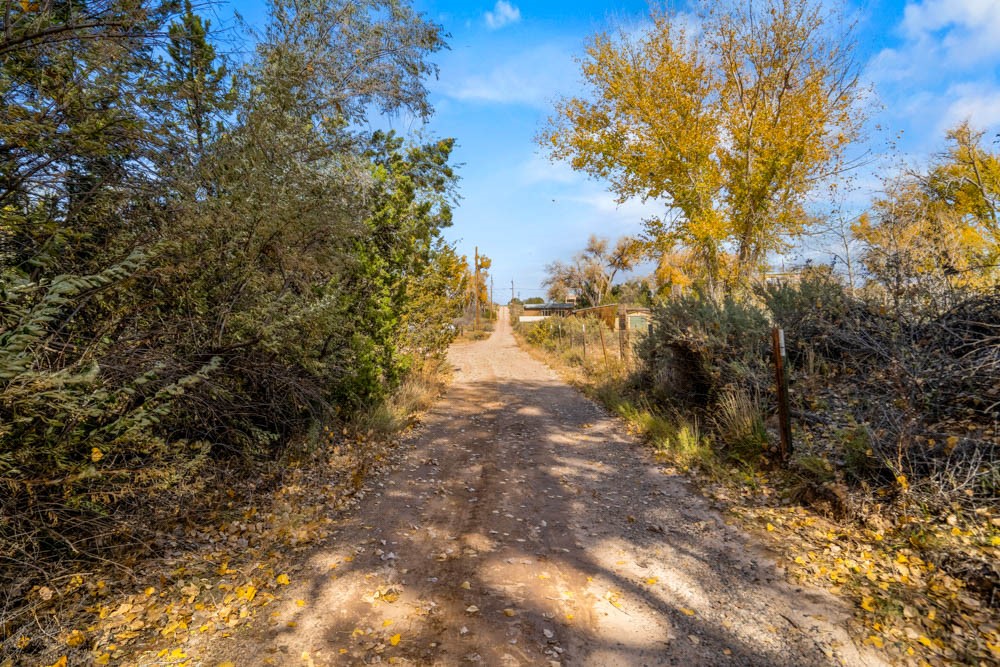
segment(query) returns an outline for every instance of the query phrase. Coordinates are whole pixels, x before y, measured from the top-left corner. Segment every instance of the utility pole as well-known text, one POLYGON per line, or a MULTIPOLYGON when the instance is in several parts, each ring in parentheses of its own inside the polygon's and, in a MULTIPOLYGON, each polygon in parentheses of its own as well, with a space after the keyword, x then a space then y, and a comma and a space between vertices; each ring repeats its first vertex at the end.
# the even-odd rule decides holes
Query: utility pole
POLYGON ((489 306, 490 310, 491 315, 494 309, 494 281, 493 276, 491 276, 490 283, 490 304, 489 306))
POLYGON ((511 302, 513 302, 515 298, 515 290, 514 281, 512 278, 511 283, 511 302))
POLYGON ((479 300, 479 265, 478 246, 475 247, 474 282, 474 330, 478 331, 480 327, 479 300))

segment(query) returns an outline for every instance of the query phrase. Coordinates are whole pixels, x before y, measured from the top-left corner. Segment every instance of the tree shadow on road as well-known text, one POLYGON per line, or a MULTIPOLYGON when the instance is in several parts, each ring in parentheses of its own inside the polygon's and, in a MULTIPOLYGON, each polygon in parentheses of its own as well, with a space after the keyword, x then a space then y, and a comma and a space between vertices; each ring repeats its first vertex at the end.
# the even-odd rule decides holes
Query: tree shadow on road
POLYGON ((553 381, 512 380, 477 384, 456 384, 426 419, 426 426, 405 444, 405 458, 396 470, 368 483, 366 500, 341 528, 333 545, 317 551, 308 561, 299 606, 286 605, 262 639, 277 664, 295 664, 306 651, 314 664, 357 664, 395 660, 418 664, 548 664, 549 660, 572 665, 840 665, 832 640, 811 630, 820 621, 799 611, 827 606, 820 593, 793 589, 679 479, 662 473, 642 446, 623 434, 622 425, 570 387, 553 381))

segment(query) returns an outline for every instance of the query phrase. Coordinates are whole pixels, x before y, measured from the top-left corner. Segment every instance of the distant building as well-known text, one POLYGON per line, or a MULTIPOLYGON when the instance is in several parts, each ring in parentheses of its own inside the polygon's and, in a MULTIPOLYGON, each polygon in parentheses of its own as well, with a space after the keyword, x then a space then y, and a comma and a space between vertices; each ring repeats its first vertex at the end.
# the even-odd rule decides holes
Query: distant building
POLYGON ((651 320, 651 309, 644 307, 619 304, 609 304, 600 306, 578 309, 573 312, 573 317, 592 317, 600 319, 613 330, 647 331, 651 320))
POLYGON ((765 273, 763 277, 765 284, 770 285, 798 285, 801 281, 801 271, 777 271, 765 273))
POLYGON ((575 307, 574 303, 543 303, 541 304, 525 304, 523 307, 523 313, 519 318, 519 322, 528 322, 539 321, 553 316, 564 317, 571 315, 575 307))

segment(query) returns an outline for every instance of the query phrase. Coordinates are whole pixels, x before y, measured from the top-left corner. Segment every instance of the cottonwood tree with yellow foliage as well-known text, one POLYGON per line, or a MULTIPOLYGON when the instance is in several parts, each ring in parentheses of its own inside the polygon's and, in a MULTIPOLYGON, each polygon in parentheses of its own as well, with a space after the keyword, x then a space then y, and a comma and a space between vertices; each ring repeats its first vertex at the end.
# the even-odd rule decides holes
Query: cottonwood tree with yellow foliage
POLYGON ((983 146, 984 133, 963 122, 947 133, 947 149, 925 170, 908 172, 886 180, 884 195, 874 203, 872 213, 861 217, 851 230, 863 245, 863 263, 869 274, 897 309, 904 304, 915 305, 926 315, 933 315, 948 307, 966 291, 992 287, 1000 280, 1000 157, 983 146))
POLYGON ((632 198, 664 203, 666 214, 646 222, 647 241, 659 257, 687 257, 683 270, 710 288, 721 286, 732 292, 763 268, 769 252, 783 249, 809 222, 804 207, 807 194, 840 160, 848 143, 857 136, 862 120, 857 65, 852 56, 852 26, 840 15, 811 0, 768 0, 757 3, 703 3, 696 19, 668 10, 652 12, 652 25, 639 36, 598 34, 591 40, 580 63, 587 90, 582 97, 562 98, 538 139, 553 159, 569 161, 573 168, 609 182, 620 203, 632 198))

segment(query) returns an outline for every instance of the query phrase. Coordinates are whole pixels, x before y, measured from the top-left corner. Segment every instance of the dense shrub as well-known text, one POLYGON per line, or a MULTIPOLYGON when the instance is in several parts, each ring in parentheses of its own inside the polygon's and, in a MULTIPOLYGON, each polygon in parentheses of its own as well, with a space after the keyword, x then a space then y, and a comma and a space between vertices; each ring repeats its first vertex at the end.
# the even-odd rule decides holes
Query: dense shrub
POLYGON ((424 79, 434 71, 425 58, 443 46, 441 31, 402 2, 369 0, 268 3, 273 17, 235 74, 213 50, 207 25, 184 3, 138 0, 134 2, 34 3, 0 17, 0 142, 18 149, 0 155, 0 590, 11 591, 0 606, 20 604, 19 591, 51 576, 66 559, 107 559, 149 545, 165 523, 195 512, 200 498, 211 497, 215 471, 277 460, 290 442, 306 438, 317 421, 363 413, 402 384, 407 374, 440 355, 455 333, 446 324, 459 313, 468 271, 440 231, 450 224, 454 183, 450 139, 413 145, 392 134, 360 130, 373 109, 429 114, 424 79))
POLYGON ((1000 292, 971 292, 942 314, 920 320, 897 317, 880 303, 849 294, 837 277, 823 267, 805 270, 799 282, 762 286, 755 292, 760 305, 751 300, 715 300, 697 294, 671 300, 656 308, 654 333, 641 346, 642 367, 637 375, 637 387, 664 409, 693 408, 704 413, 720 448, 744 461, 767 448, 764 420, 774 409, 769 330, 773 324, 784 328, 790 359, 793 408, 801 417, 829 425, 822 454, 841 464, 849 482, 882 485, 904 478, 907 487, 925 483, 946 498, 996 499, 1000 469, 996 422, 1000 409, 1000 292), (811 407, 815 392, 825 397, 828 413, 818 415, 811 407))
POLYGON ((720 301, 698 294, 668 300, 654 310, 652 334, 648 336, 640 347, 639 354, 644 366, 638 382, 659 402, 671 405, 683 405, 705 408, 713 405, 724 393, 727 388, 740 387, 752 393, 762 395, 767 384, 766 361, 769 327, 765 313, 755 305, 728 297, 720 301))

